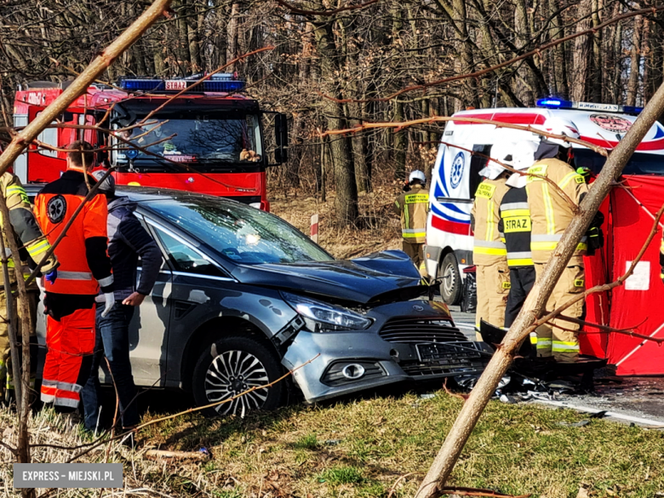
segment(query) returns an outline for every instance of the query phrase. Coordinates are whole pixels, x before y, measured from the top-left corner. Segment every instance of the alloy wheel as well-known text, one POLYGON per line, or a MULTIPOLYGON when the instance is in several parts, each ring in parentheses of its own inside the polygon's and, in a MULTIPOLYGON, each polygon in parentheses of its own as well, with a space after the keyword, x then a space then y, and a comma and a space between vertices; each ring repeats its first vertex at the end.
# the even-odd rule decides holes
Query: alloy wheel
POLYGON ((247 351, 237 350, 230 350, 222 353, 214 358, 207 370, 205 378, 205 393, 209 403, 213 403, 225 400, 231 400, 214 407, 220 415, 228 415, 233 414, 243 417, 250 411, 260 409, 268 397, 268 387, 261 387, 269 382, 269 375, 263 363, 255 356, 247 351), (240 394, 253 388, 258 388, 248 393, 236 398, 240 394))

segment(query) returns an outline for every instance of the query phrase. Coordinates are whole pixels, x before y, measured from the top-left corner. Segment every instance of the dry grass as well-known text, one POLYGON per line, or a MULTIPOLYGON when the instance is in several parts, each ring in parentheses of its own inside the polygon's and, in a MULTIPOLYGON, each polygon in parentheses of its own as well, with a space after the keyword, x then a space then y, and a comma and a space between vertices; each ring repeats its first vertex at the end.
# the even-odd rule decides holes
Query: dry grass
MULTIPOLYGON (((393 497, 412 497, 460 408, 461 401, 438 390, 434 398, 424 399, 415 394, 340 402, 333 405, 309 407, 297 405, 243 419, 232 418, 210 419, 189 415, 145 429, 140 434, 138 452, 112 445, 108 461, 124 463, 125 490, 60 490, 57 497, 100 496, 194 496, 218 498, 337 497, 386 497, 396 482, 393 497), (145 450, 153 448, 196 452, 204 446, 213 455, 208 462, 157 461, 146 458, 145 450)), ((544 409, 530 405, 507 405, 491 402, 472 436, 453 475, 452 484, 488 488, 505 493, 520 494, 533 493, 533 498, 576 497, 580 486, 593 498, 614 496, 652 498, 664 492, 664 433, 597 420, 583 427, 569 426, 584 416, 570 411, 544 409)), ((33 441, 69 445, 81 444, 79 430, 48 410, 33 419, 33 441)), ((0 489, 8 496, 18 496, 11 488, 10 453, 1 450, 0 489)), ((74 452, 49 449, 34 450, 35 462, 65 462, 74 452)), ((106 462, 106 446, 77 461, 106 462)), ((0 413, 3 427, 12 427, 12 416, 6 411, 0 413)), ((155 416, 145 413, 144 421, 155 416)))
POLYGON ((271 211, 287 221, 309 236, 311 215, 319 214, 319 234, 318 243, 335 257, 343 259, 351 258, 387 249, 401 249, 401 242, 399 218, 392 211, 392 206, 400 190, 397 184, 390 184, 376 188, 373 192, 361 194, 359 198, 360 228, 339 228, 334 220, 334 193, 329 193, 325 203, 314 197, 303 197, 300 192, 270 192, 271 211))

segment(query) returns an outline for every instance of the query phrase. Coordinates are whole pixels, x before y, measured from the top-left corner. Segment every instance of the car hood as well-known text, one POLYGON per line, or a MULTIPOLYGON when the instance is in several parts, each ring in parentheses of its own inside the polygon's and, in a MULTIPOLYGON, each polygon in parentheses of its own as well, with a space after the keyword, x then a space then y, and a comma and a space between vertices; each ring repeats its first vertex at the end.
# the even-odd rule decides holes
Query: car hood
POLYGON ((423 293, 419 273, 406 254, 400 251, 384 251, 353 260, 275 264, 241 265, 233 272, 233 276, 245 284, 259 285, 329 298, 336 301, 351 302, 366 304, 376 300, 383 296, 387 299, 393 299, 400 295, 402 299, 407 299, 423 293))

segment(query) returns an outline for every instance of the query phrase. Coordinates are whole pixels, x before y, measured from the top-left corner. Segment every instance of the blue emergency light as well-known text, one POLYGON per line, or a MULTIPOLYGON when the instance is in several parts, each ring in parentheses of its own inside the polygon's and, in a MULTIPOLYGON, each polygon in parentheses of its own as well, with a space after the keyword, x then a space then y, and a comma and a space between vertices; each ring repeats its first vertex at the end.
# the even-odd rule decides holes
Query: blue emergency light
POLYGON ((144 79, 120 79, 118 86, 124 90, 131 91, 143 91, 147 92, 163 90, 164 82, 163 80, 144 79))
POLYGON ((575 102, 557 98, 550 97, 537 100, 536 106, 551 109, 569 109, 608 112, 620 112, 632 115, 638 115, 644 108, 632 106, 626 106, 611 104, 604 104, 585 102, 575 102))
POLYGON ((572 108, 573 102, 560 99, 550 98, 546 98, 544 99, 539 99, 536 104, 538 107, 553 108, 557 109, 562 108, 572 108))
MULTIPOLYGON (((167 80, 148 78, 120 78, 117 85, 124 90, 131 92, 146 92, 175 93, 183 90, 187 90, 195 84, 197 80, 180 78, 167 80)), ((213 74, 207 79, 192 88, 190 92, 223 92, 227 93, 240 91, 245 87, 246 83, 242 80, 234 79, 234 75, 229 73, 213 74)))

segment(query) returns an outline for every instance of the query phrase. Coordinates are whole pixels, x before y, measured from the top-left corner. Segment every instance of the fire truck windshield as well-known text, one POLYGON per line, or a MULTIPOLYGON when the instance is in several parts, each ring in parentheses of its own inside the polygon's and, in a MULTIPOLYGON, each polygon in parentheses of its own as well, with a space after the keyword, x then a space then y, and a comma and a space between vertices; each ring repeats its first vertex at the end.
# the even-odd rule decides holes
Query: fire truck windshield
MULTIPOLYGON (((115 162, 121 167, 131 162, 142 167, 154 168, 169 163, 197 163, 212 167, 233 164, 255 165, 262 162, 262 152, 259 119, 256 114, 220 113, 196 116, 175 114, 167 115, 160 114, 156 119, 151 118, 140 126, 123 128, 117 127, 116 135, 129 140, 135 146, 134 150, 127 150, 127 146, 120 141, 116 141, 115 162)), ((136 123, 140 122, 142 118, 138 116, 136 123)))

